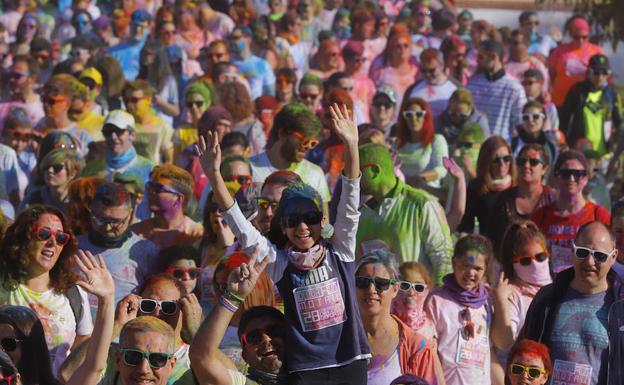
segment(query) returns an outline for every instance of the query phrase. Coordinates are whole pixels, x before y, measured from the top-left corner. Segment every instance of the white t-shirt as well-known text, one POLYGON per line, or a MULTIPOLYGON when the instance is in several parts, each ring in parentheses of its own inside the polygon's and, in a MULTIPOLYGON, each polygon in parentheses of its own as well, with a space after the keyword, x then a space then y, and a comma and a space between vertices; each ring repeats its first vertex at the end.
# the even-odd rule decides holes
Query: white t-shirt
MULTIPOLYGON (((325 203, 329 203, 330 195, 324 172, 320 167, 305 159, 300 162, 292 165, 289 170, 299 175, 304 183, 308 184, 318 192, 325 203)), ((270 174, 279 170, 271 164, 266 152, 264 152, 249 159, 252 166, 252 181, 262 184, 270 174)))
POLYGON ((452 81, 448 80, 443 83, 434 85, 430 84, 425 81, 420 81, 412 90, 410 97, 419 97, 427 101, 432 111, 434 120, 447 108, 448 101, 453 93, 458 88, 452 81))
POLYGON ((81 299, 82 311, 82 317, 76 326, 76 320, 67 295, 57 294, 51 289, 41 293, 33 291, 21 283, 16 290, 10 292, 0 287, 0 304, 25 306, 33 310, 41 321, 45 334, 46 341, 49 350, 53 373, 55 373, 70 353, 70 349, 77 336, 91 335, 93 327, 87 293, 78 286, 81 299))

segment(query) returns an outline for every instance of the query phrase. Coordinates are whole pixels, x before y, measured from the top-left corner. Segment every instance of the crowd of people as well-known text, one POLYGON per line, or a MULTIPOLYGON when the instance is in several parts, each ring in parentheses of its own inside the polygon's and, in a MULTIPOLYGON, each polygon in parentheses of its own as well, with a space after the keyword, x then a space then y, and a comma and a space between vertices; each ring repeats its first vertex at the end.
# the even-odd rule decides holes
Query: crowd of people
POLYGON ((518 12, 518 25, 501 26, 445 0, 0 0, 0 384, 15 385, 305 385, 624 385, 624 111, 608 58, 592 37, 593 28, 584 16, 571 14, 562 30, 540 26, 540 11, 518 12))

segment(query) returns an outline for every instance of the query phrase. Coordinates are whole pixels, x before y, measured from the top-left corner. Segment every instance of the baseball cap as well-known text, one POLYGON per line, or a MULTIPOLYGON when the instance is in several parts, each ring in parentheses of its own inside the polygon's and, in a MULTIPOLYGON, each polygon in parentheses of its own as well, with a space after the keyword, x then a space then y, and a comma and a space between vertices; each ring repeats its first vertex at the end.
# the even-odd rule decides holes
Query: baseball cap
POLYGON ((122 110, 114 110, 110 111, 105 120, 103 126, 105 126, 109 124, 114 126, 120 129, 127 130, 134 130, 135 126, 135 120, 133 116, 127 112, 122 110))
POLYGON ((588 66, 593 70, 603 69, 610 70, 610 64, 608 58, 604 55, 600 54, 596 54, 590 58, 588 66))
POLYGON ((152 17, 151 17, 150 13, 143 9, 136 9, 131 15, 131 20, 133 24, 135 24, 143 22, 147 22, 151 21, 152 17))
POLYGON ((394 104, 398 103, 397 102, 396 93, 391 87, 384 85, 378 88, 374 96, 374 98, 378 96, 385 96, 394 104))
POLYGON ((84 78, 88 78, 93 80, 94 81, 96 85, 102 85, 103 83, 103 78, 101 73, 94 67, 89 67, 85 69, 84 69, 80 75, 80 79, 84 78))

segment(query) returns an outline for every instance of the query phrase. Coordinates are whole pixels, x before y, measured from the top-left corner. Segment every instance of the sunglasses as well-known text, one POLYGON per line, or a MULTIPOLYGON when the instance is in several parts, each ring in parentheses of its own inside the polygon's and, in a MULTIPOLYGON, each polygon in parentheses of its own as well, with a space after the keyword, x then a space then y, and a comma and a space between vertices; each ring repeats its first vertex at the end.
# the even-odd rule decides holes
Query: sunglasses
POLYGON ((426 114, 426 111, 413 111, 409 110, 407 111, 403 111, 402 115, 403 115, 404 118, 410 120, 415 118, 419 119, 423 118, 426 114))
POLYGON ((17 345, 18 343, 24 341, 13 337, 5 337, 0 340, 0 346, 4 352, 5 352, 9 353, 14 351, 17 349, 17 345))
POLYGON ((597 263, 603 263, 614 253, 615 249, 608 253, 601 251, 584 247, 578 246, 573 242, 574 255, 579 259, 583 260, 587 258, 591 255, 597 263))
POLYGON ((102 130, 102 135, 106 138, 111 138, 114 133, 117 138, 121 137, 126 130, 119 128, 115 127, 113 128, 107 128, 102 130))
POLYGON ((314 94, 302 93, 299 95, 302 100, 314 100, 320 95, 318 94, 314 94))
POLYGON ((543 165, 544 163, 541 159, 537 158, 518 157, 517 159, 516 157, 516 163, 517 165, 522 167, 523 166, 528 162, 531 167, 535 167, 541 164, 543 165))
POLYGON ((395 105, 391 103, 375 103, 372 105, 376 108, 381 109, 382 107, 387 110, 388 109, 392 108, 395 105))
POLYGON ((150 299, 141 299, 139 308, 142 313, 149 314, 154 313, 159 306, 162 314, 167 315, 173 315, 177 312, 178 306, 177 301, 173 300, 169 300, 161 301, 150 299))
POLYGON ((471 113, 468 113, 458 112, 453 111, 448 113, 451 118, 456 118, 467 119, 470 117, 471 113))
POLYGON ((274 212, 276 210, 279 204, 279 202, 267 200, 267 199, 260 197, 259 197, 255 199, 258 206, 258 207, 264 210, 269 210, 269 206, 274 212))
POLYGON ((522 257, 518 256, 514 257, 513 261, 514 263, 518 263, 523 266, 529 266, 532 262, 534 260, 538 262, 543 262, 547 260, 548 256, 545 252, 541 252, 532 256, 524 256, 522 257))
POLYGON ((65 165, 61 163, 59 164, 54 164, 49 166, 44 170, 51 171, 55 174, 57 174, 64 170, 65 169, 65 165))
POLYGON ((11 72, 10 71, 7 75, 9 79, 16 80, 18 80, 29 76, 29 74, 15 71, 11 72))
POLYGON ((42 97, 41 100, 42 104, 45 105, 55 105, 55 104, 64 102, 67 100, 64 98, 58 98, 46 97, 42 97))
POLYGON ((585 170, 569 169, 561 169, 556 171, 555 175, 561 179, 565 180, 569 180, 571 176, 573 178, 575 182, 577 182, 582 178, 587 176, 587 171, 585 170))
POLYGON ((56 243, 63 246, 66 245, 71 238, 70 234, 62 231, 56 230, 51 229, 46 227, 36 227, 32 229, 34 235, 37 240, 42 241, 46 241, 53 237, 55 238, 56 243))
POLYGON ((95 81, 92 79, 88 77, 84 77, 80 79, 80 82, 90 89, 90 90, 94 90, 97 85, 95 81))
POLYGON ((145 185, 146 189, 147 189, 156 193, 169 193, 180 196, 181 196, 185 195, 173 188, 162 184, 151 181, 148 181, 145 185))
POLYGON ((529 378, 533 380, 538 378, 546 373, 546 370, 536 367, 530 366, 526 366, 519 364, 512 364, 510 368, 511 368, 511 374, 518 376, 522 375, 526 372, 529 378))
POLYGON ((319 140, 315 138, 307 138, 297 131, 293 131, 292 133, 300 142, 300 149, 312 149, 318 145, 319 144, 319 140))
POLYGON ((236 182, 242 186, 247 186, 251 183, 252 177, 248 175, 240 175, 234 174, 227 177, 224 177, 224 181, 232 182, 236 182))
POLYGON ((610 70, 606 69, 602 68, 604 69, 591 69, 591 71, 594 75, 598 76, 601 75, 606 76, 610 75, 610 70))
POLYGON ((19 141, 28 141, 33 140, 35 136, 34 134, 17 132, 14 132, 10 134, 11 138, 11 139, 19 141))
POLYGON ((197 108, 199 108, 203 107, 204 103, 204 101, 187 101, 185 104, 186 107, 190 109, 191 108, 194 106, 197 108))
POLYGON ((276 324, 268 326, 267 328, 260 328, 254 329, 248 332, 241 334, 241 341, 247 346, 251 345, 254 346, 259 345, 262 341, 265 335, 272 339, 283 335, 283 326, 276 324))
POLYGON ((474 143, 468 142, 457 142, 456 147, 459 149, 471 149, 474 145, 474 143))
POLYGON ((201 273, 201 268, 176 268, 170 267, 166 269, 166 272, 173 275, 176 279, 183 279, 185 274, 188 274, 191 279, 195 279, 198 278, 201 273))
POLYGON ((522 120, 526 122, 531 121, 535 121, 540 120, 545 118, 545 115, 542 113, 523 113, 522 116, 522 120))
POLYGON ((461 330, 461 334, 464 339, 467 340, 474 338, 475 334, 474 327, 471 317, 470 310, 466 308, 461 310, 459 314, 460 320, 465 323, 461 330))
POLYGON ((372 283, 376 290, 382 292, 388 290, 390 286, 395 284, 398 282, 397 280, 378 277, 362 276, 355 276, 355 286, 360 289, 368 289, 372 283))
POLYGON ((420 71, 423 75, 430 74, 428 75, 433 75, 435 73, 436 69, 437 68, 425 68, 421 67, 420 70, 420 71))
POLYGON ((173 354, 164 353, 158 352, 145 352, 140 350, 134 349, 120 349, 121 354, 124 362, 127 366, 138 366, 142 363, 144 359, 148 360, 150 367, 157 369, 162 368, 166 365, 169 360, 173 357, 173 354))
POLYGON ((512 156, 510 155, 507 155, 503 156, 498 156, 493 159, 492 162, 497 164, 502 165, 503 163, 507 163, 511 162, 512 158, 512 156))
POLYGON ((126 104, 136 104, 140 101, 147 98, 147 96, 142 96, 144 97, 128 97, 124 98, 125 105, 126 104))
POLYGON ((319 225, 321 223, 323 215, 320 211, 311 211, 301 214, 292 214, 287 216, 283 218, 281 222, 284 227, 289 228, 296 228, 299 224, 304 223, 309 226, 319 225))
POLYGON ((413 282, 405 281, 399 281, 399 288, 403 291, 410 291, 410 289, 412 289, 416 292, 418 293, 422 293, 426 290, 427 286, 426 284, 422 283, 413 282))

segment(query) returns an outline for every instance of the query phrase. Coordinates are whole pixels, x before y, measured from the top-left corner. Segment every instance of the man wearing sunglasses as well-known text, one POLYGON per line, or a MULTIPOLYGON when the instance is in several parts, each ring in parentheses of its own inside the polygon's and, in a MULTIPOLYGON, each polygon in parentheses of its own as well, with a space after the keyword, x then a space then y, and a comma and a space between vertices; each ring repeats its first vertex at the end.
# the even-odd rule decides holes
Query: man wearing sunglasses
POLYGON ((582 142, 589 141, 593 150, 597 151, 602 156, 616 145, 621 138, 622 126, 624 115, 621 98, 614 86, 608 83, 611 76, 611 70, 608 58, 604 55, 600 54, 590 57, 585 79, 573 85, 567 95, 561 113, 561 128, 567 128, 566 136, 571 147, 576 148, 582 142))
MULTIPOLYGON (((155 271, 154 262, 158 256, 158 249, 154 243, 133 233, 129 229, 136 203, 128 191, 120 184, 108 182, 98 187, 90 207, 90 218, 87 233, 78 236, 78 242, 81 249, 90 251, 95 255, 100 254, 104 259, 114 279, 115 285, 115 304, 142 285, 147 277, 155 271)), ((90 301, 93 316, 97 309, 97 301, 90 301)))
POLYGON ((414 261, 424 264, 438 283, 451 271, 451 257, 453 245, 450 236, 450 230, 443 209, 434 197, 423 191, 404 184, 395 176, 392 157, 385 146, 377 144, 360 145, 361 174, 361 192, 372 197, 360 207, 361 215, 357 233, 358 252, 362 254, 371 251, 381 239, 395 254, 403 257, 401 262, 414 261))
POLYGON ((21 55, 15 55, 10 69, 6 74, 8 82, 8 90, 10 93, 10 98, 4 100, 0 105, 0 125, 4 126, 5 120, 13 107, 19 107, 25 109, 31 125, 36 124, 40 119, 44 117, 44 112, 40 97, 35 91, 35 88, 40 70, 39 65, 35 59, 29 56, 21 55))
POLYGON ((304 183, 309 184, 320 194, 326 208, 330 198, 329 190, 324 172, 320 167, 305 159, 309 151, 319 143, 317 137, 321 128, 320 120, 302 103, 292 103, 285 106, 276 116, 270 133, 266 152, 260 154, 249 159, 252 166, 253 182, 262 183, 272 173, 279 170, 291 170, 300 176, 304 183))
POLYGON ((612 268, 616 260, 618 253, 613 235, 604 223, 593 221, 582 226, 573 242, 574 252, 573 267, 559 273, 552 284, 544 287, 538 292, 528 310, 524 328, 524 337, 543 343, 550 348, 554 369, 551 377, 552 383, 570 383, 570 378, 575 377, 575 384, 622 384, 621 368, 624 357, 621 350, 616 347, 624 343, 621 315, 624 311, 624 282, 612 268))

